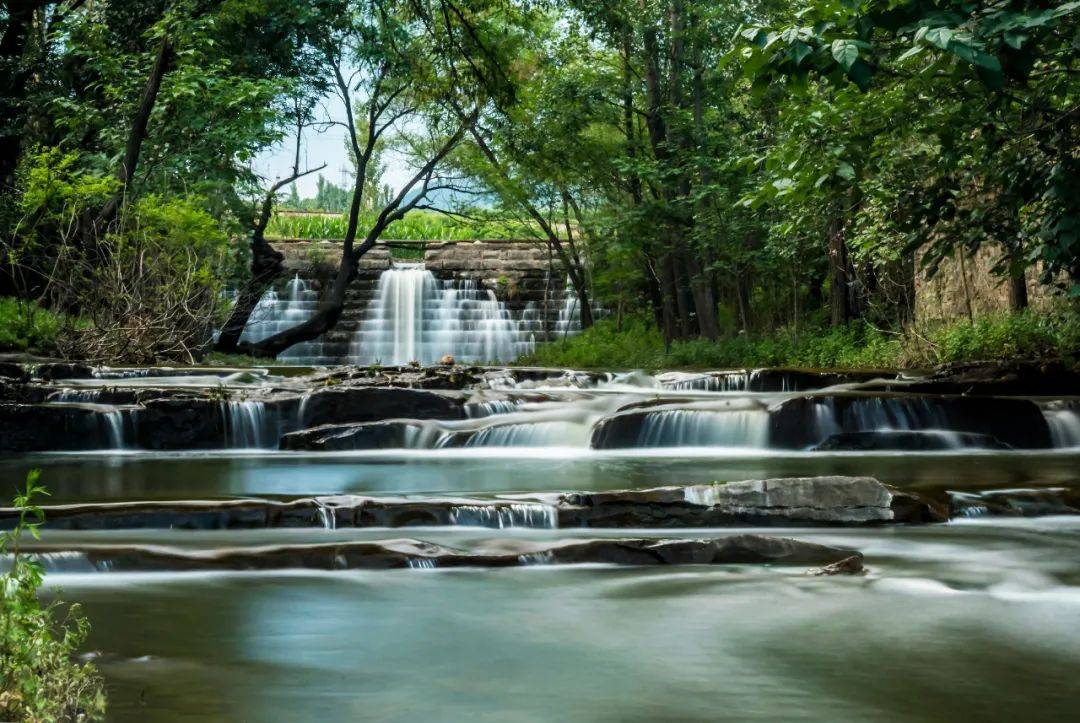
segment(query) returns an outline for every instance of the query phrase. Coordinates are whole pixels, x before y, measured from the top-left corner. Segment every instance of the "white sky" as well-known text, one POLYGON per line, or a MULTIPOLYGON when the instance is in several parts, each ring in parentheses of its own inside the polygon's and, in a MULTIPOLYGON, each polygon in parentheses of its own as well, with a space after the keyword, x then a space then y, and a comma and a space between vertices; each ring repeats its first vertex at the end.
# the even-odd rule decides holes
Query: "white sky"
MULTIPOLYGON (((340 186, 351 182, 351 169, 346 150, 346 129, 337 125, 328 127, 321 132, 314 128, 305 129, 301 155, 301 171, 326 163, 327 168, 299 179, 296 183, 300 198, 314 197, 320 172, 328 181, 340 186)), ((294 150, 293 140, 288 140, 258 155, 253 164, 254 170, 266 180, 266 185, 291 173, 294 150)), ((409 169, 402 158, 390 150, 383 154, 383 160, 387 167, 382 181, 398 191, 410 177, 409 169)), ((317 112, 317 120, 335 119, 340 120, 344 118, 344 108, 339 97, 332 92, 324 101, 317 112)))

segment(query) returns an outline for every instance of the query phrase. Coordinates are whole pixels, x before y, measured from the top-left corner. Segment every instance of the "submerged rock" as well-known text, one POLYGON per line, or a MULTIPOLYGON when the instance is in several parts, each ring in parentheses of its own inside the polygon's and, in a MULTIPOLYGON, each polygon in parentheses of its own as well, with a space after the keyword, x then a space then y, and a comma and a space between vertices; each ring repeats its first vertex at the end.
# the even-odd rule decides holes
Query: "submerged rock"
POLYGON ((279 449, 298 451, 331 451, 389 449, 399 449, 407 446, 407 435, 410 429, 416 429, 417 425, 406 422, 390 421, 340 425, 330 424, 288 433, 282 436, 279 449))
POLYGON ((950 513, 952 517, 1011 516, 1018 517, 1027 517, 1051 515, 1073 515, 1080 514, 1080 491, 1060 487, 1046 488, 990 490, 978 492, 966 492, 952 491, 948 493, 950 513))
POLYGON ((823 442, 813 447, 813 451, 938 451, 962 448, 995 449, 1012 449, 992 435, 959 432, 919 431, 869 431, 867 432, 848 432, 831 435, 823 442))
POLYGON ((98 570, 121 571, 153 571, 315 569, 321 570, 472 567, 509 567, 540 564, 684 565, 689 564, 714 565, 726 564, 827 565, 854 558, 861 562, 861 554, 853 550, 790 539, 753 535, 738 535, 713 539, 654 539, 648 538, 568 540, 548 545, 521 544, 509 552, 506 543, 496 549, 463 550, 410 539, 375 542, 356 542, 196 550, 151 546, 99 545, 58 547, 46 546, 34 547, 35 553, 70 552, 82 553, 98 570))

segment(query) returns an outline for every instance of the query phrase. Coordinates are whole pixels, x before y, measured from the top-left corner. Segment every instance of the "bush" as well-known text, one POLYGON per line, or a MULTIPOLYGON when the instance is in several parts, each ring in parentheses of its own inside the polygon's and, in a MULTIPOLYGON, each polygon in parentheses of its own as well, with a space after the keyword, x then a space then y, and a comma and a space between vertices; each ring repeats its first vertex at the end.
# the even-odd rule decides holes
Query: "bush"
POLYGON ((21 297, 43 300, 52 309, 71 310, 79 316, 54 336, 62 355, 104 362, 148 363, 192 360, 210 340, 213 327, 222 314, 222 282, 238 259, 224 225, 207 211, 207 201, 197 197, 170 197, 148 194, 124 204, 108 224, 90 222, 117 190, 115 179, 103 178, 77 155, 50 149, 24 154, 11 204, 1 225, 7 232, 0 240, 0 256, 21 297))
POLYGON ((55 352, 62 319, 58 316, 32 302, 8 297, 0 297, 0 350, 49 354, 55 352))
POLYGON ((89 633, 89 625, 76 604, 67 606, 64 615, 59 614, 64 607, 59 601, 43 607, 37 597, 44 575, 41 565, 20 552, 19 546, 22 535, 28 533, 36 539, 43 514, 34 499, 47 493, 37 482, 38 472, 33 470, 28 477, 25 492, 15 498, 15 505, 22 512, 14 530, 0 534, 0 553, 10 554, 10 570, 0 578, 4 605, 0 613, 0 720, 53 721, 98 720, 104 715, 105 699, 102 680, 91 664, 74 662, 73 657, 89 633))
POLYGON ((797 334, 788 328, 758 337, 739 336, 714 342, 703 339, 674 342, 666 354, 661 334, 651 322, 640 316, 626 319, 622 331, 617 331, 613 320, 605 319, 578 336, 540 345, 535 352, 517 363, 576 368, 707 369, 758 367, 846 368, 891 368, 929 366, 947 362, 1005 360, 1019 358, 1059 358, 1075 362, 1080 351, 1080 314, 1075 309, 1065 308, 1050 312, 1029 311, 985 317, 972 324, 961 320, 929 329, 881 330, 859 321, 837 328, 808 328, 797 334))

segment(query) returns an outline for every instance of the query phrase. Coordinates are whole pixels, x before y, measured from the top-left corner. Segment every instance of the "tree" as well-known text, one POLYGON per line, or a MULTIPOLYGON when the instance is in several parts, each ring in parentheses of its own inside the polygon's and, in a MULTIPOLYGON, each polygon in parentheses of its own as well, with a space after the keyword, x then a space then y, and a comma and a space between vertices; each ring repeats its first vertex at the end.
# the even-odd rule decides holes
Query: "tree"
POLYGON ((481 3, 467 15, 460 6, 454 6, 454 15, 439 2, 383 0, 373 3, 354 3, 345 19, 321 44, 327 69, 344 108, 344 118, 335 122, 343 127, 357 165, 339 266, 315 313, 304 322, 258 342, 240 344, 237 351, 258 356, 274 356, 297 343, 313 340, 334 327, 343 309, 347 290, 357 273, 359 259, 372 248, 387 226, 416 208, 424 208, 428 192, 455 187, 439 173, 475 120, 476 110, 457 113, 449 110, 480 106, 490 82, 464 55, 441 52, 447 47, 464 48, 467 53, 478 54, 478 28, 491 8, 481 3), (376 214, 357 244, 371 165, 383 143, 392 138, 414 162, 413 174, 376 214), (424 126, 422 134, 408 131, 414 125, 424 126))

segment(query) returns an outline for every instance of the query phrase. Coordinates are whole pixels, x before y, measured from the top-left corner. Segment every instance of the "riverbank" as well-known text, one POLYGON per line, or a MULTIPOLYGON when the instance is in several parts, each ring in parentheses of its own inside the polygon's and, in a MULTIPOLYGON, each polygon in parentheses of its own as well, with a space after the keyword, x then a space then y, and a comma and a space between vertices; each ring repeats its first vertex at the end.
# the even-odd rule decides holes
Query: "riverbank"
POLYGON ((1075 364, 1080 348, 1080 312, 1074 309, 1062 309, 1050 312, 1027 311, 1014 314, 995 315, 924 328, 914 327, 896 331, 882 330, 860 321, 838 328, 783 329, 756 336, 741 335, 714 342, 702 339, 674 342, 666 352, 660 330, 641 316, 625 318, 621 327, 612 319, 605 319, 579 335, 539 346, 535 353, 517 360, 516 364, 584 369, 617 368, 648 370, 765 367, 915 369, 956 362, 995 361, 1005 362, 1018 359, 1061 359, 1075 364))

